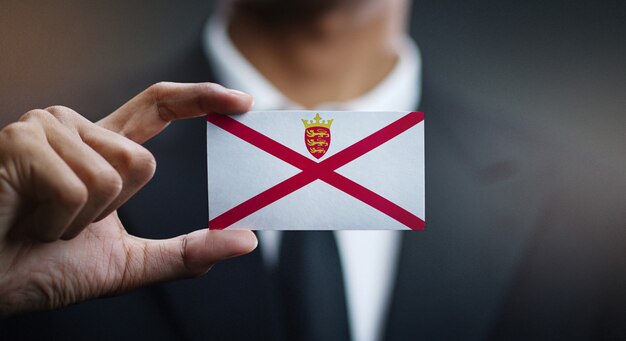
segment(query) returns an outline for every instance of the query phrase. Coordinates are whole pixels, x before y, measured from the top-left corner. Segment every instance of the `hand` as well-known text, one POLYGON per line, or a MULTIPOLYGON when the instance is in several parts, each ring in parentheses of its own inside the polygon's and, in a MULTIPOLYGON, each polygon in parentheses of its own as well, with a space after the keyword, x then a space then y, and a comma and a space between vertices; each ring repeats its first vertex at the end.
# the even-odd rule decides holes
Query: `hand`
POLYGON ((0 130, 0 315, 60 307, 94 297, 121 293, 146 284, 203 274, 216 262, 252 251, 256 246, 256 237, 249 231, 211 231, 203 229, 168 240, 149 240, 128 235, 117 216, 116 209, 151 179, 156 167, 154 156, 139 145, 160 132, 173 120, 201 116, 208 112, 240 113, 248 110, 252 102, 251 96, 210 83, 196 84, 158 83, 141 93, 107 117, 94 124, 68 108, 58 106, 27 112, 20 120, 0 130))

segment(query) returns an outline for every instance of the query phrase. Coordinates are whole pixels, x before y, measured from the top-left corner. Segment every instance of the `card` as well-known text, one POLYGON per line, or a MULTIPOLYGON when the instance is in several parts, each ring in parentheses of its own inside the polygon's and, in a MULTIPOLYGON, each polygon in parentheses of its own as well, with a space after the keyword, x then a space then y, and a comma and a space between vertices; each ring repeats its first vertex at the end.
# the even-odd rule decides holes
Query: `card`
POLYGON ((212 113, 207 115, 208 223, 210 229, 298 230, 422 230, 425 225, 424 146, 424 114, 419 112, 286 111, 255 111, 244 114, 231 116, 212 113))

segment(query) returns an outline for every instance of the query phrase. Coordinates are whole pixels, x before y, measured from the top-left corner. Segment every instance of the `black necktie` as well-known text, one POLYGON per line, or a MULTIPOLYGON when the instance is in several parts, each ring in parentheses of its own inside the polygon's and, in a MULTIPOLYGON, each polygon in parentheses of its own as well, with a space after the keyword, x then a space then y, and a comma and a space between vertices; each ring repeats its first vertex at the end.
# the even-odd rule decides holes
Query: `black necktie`
POLYGON ((283 306, 287 340, 322 340, 326 341, 350 339, 346 303, 341 266, 333 233, 317 231, 287 231, 283 233, 279 266, 278 271, 278 286, 283 306))

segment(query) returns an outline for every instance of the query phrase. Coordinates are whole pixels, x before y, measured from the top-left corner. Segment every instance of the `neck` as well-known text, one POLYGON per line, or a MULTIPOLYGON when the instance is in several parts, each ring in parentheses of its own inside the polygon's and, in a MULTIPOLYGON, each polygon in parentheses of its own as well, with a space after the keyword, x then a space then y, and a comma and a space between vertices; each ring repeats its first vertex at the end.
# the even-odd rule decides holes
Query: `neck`
POLYGON ((376 86, 392 69, 397 59, 393 44, 404 31, 403 10, 398 1, 380 2, 363 9, 349 7, 333 9, 314 18, 300 21, 290 20, 272 24, 267 22, 253 12, 234 9, 228 30, 233 42, 240 52, 271 82, 289 99, 305 107, 311 108, 322 103, 346 101, 360 96, 376 86))

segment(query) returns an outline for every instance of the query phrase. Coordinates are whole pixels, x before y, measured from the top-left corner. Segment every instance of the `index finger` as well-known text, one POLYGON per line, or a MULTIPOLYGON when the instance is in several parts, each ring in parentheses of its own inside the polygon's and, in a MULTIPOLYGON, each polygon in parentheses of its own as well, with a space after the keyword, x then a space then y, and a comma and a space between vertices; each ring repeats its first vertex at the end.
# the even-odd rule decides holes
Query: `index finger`
POLYGON ((162 82, 153 85, 139 94, 108 116, 97 122, 98 125, 124 136, 138 143, 142 143, 161 132, 171 121, 175 120, 202 116, 210 112, 229 114, 242 113, 248 111, 252 104, 252 97, 240 91, 229 89, 214 83, 199 83, 191 84, 162 82))

